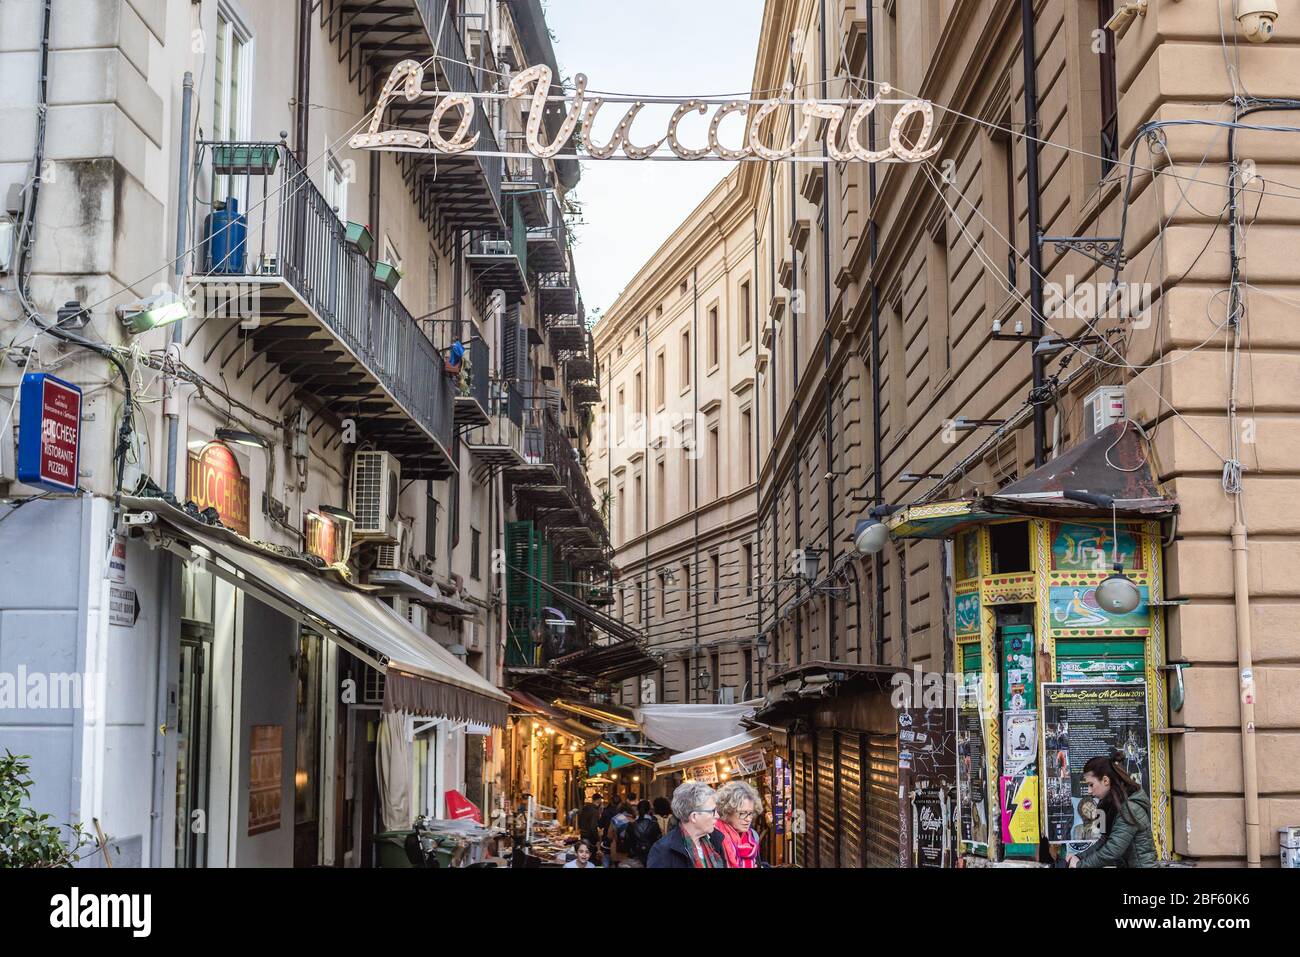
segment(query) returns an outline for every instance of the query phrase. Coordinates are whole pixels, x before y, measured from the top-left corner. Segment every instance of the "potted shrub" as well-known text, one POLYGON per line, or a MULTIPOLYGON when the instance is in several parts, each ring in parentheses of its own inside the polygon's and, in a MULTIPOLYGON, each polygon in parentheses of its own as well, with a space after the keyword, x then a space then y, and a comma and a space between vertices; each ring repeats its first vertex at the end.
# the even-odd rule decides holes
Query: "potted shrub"
POLYGON ((347 244, 363 255, 368 256, 373 246, 374 239, 368 225, 350 221, 346 225, 346 232, 345 236, 347 244))
POLYGON ((402 276, 395 266, 385 261, 380 261, 375 264, 374 273, 375 279, 387 287, 390 291, 395 289, 402 276))
POLYGON ((29 807, 32 784, 26 755, 15 755, 7 750, 0 759, 0 867, 70 867, 81 857, 82 848, 90 841, 79 826, 69 826, 71 841, 66 840, 60 827, 52 822, 50 815, 36 812, 29 807))

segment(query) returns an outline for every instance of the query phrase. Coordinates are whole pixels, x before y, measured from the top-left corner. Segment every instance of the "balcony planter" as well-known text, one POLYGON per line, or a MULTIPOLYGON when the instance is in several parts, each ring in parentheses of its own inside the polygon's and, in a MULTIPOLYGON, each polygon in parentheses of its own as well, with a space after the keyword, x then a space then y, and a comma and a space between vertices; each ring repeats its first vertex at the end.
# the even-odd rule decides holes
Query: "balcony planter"
POLYGON ((346 232, 345 237, 347 244, 365 256, 369 255, 374 243, 374 238, 367 225, 349 221, 346 226, 346 232))
POLYGON ((400 281, 401 276, 396 267, 391 264, 384 261, 380 261, 375 264, 374 273, 374 278, 379 282, 386 286, 390 291, 394 291, 400 281))
POLYGON ((277 146, 270 144, 221 144, 213 146, 213 161, 214 171, 219 175, 226 175, 238 173, 268 175, 274 172, 278 164, 279 152, 277 146))

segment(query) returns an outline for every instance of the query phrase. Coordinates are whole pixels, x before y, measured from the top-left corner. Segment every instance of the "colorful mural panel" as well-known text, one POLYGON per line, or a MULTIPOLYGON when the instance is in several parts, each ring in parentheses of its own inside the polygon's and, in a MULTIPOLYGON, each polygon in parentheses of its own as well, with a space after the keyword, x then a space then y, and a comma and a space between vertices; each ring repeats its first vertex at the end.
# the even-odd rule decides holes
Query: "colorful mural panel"
POLYGON ((1087 571, 1109 573, 1117 559, 1126 570, 1142 569, 1143 561, 1140 537, 1125 525, 1118 528, 1118 557, 1116 557, 1116 535, 1110 524, 1052 523, 1052 540, 1051 557, 1053 570, 1082 572, 1087 571))

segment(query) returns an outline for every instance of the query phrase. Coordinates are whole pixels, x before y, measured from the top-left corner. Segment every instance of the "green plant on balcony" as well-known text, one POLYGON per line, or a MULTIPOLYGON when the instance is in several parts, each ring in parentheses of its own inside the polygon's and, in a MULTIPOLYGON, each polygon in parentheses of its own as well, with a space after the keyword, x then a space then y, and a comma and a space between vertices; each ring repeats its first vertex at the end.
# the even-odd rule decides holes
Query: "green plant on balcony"
POLYGON ((363 255, 368 256, 373 246, 374 238, 368 226, 360 223, 349 221, 346 226, 345 238, 348 245, 363 255))
POLYGON ((70 867, 81 857, 81 849, 91 841, 78 825, 70 826, 72 842, 65 840, 58 825, 51 822, 51 815, 36 813, 30 806, 31 789, 34 782, 29 775, 28 755, 15 755, 7 750, 0 760, 0 867, 70 867))
POLYGON ((278 148, 272 144, 220 144, 213 147, 213 165, 215 173, 219 175, 241 174, 268 175, 274 172, 278 164, 279 154, 278 148))
POLYGON ((401 279, 401 274, 395 266, 385 261, 380 261, 375 264, 374 272, 374 276, 376 280, 386 286, 390 291, 395 290, 401 279))

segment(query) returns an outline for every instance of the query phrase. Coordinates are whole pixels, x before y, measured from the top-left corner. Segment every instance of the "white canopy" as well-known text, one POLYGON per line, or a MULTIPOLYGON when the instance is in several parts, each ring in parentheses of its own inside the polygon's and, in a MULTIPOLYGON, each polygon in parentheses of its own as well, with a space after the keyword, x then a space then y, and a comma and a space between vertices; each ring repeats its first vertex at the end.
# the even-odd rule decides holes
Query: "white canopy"
POLYGON ((666 704, 644 705, 634 710, 635 718, 646 738, 664 747, 677 751, 686 751, 739 733, 743 730, 742 719, 753 714, 762 701, 750 701, 729 705, 701 704, 666 704))
POLYGON ((725 754, 729 752, 753 747, 766 738, 768 733, 764 728, 745 731, 720 740, 709 743, 691 750, 675 754, 655 765, 655 774, 658 775, 681 769, 725 754))

